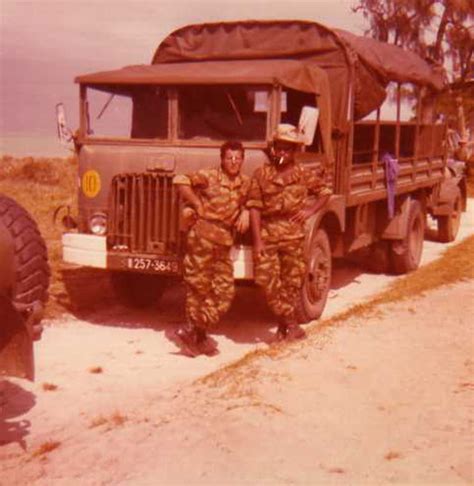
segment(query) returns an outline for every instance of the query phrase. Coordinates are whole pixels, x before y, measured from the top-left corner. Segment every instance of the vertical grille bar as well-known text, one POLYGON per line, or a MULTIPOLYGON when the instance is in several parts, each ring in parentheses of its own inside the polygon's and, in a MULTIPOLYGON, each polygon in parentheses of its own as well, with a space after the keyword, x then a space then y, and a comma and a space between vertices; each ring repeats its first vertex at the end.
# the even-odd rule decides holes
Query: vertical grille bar
POLYGON ((123 194, 123 208, 121 217, 123 218, 122 228, 123 236, 122 244, 126 245, 131 247, 130 230, 130 217, 131 211, 130 202, 131 198, 129 193, 130 189, 129 178, 126 176, 121 176, 119 179, 121 183, 123 194))

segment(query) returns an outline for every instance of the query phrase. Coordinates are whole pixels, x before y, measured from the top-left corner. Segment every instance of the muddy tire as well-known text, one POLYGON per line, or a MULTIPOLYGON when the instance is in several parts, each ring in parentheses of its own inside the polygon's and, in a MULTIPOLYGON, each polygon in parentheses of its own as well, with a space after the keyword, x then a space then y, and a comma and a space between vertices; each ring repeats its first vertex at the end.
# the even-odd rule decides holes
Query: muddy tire
POLYGON ((296 306, 297 321, 303 323, 318 319, 321 315, 325 307, 331 282, 332 263, 330 243, 327 233, 324 229, 320 228, 316 232, 313 237, 309 248, 307 260, 308 266, 306 275, 302 290, 296 306))
POLYGON ((137 308, 150 307, 158 303, 162 296, 167 286, 167 279, 156 275, 116 271, 110 274, 110 281, 112 289, 117 299, 124 305, 137 308))
POLYGON ((392 242, 390 246, 391 267, 394 274, 404 274, 417 269, 420 263, 422 254, 424 240, 425 224, 426 218, 421 205, 418 201, 414 201, 411 205, 409 212, 406 233, 404 239, 400 241, 392 242))
POLYGON ((374 244, 369 247, 368 253, 365 259, 364 264, 367 269, 372 273, 377 274, 385 274, 390 273, 389 243, 385 240, 381 240, 374 244))
MULTIPOLYGON (((47 302, 50 273, 46 246, 35 222, 25 209, 12 199, 0 193, 0 229, 4 228, 9 236, 13 249, 13 275, 10 287, 9 296, 18 308, 24 308, 39 302, 43 305, 47 302)), ((0 262, 0 272, 3 266, 6 262, 0 262)))
POLYGON ((448 215, 439 216, 437 219, 438 235, 438 241, 446 243, 454 241, 456 239, 460 226, 463 204, 461 192, 458 187, 453 202, 453 211, 448 215))

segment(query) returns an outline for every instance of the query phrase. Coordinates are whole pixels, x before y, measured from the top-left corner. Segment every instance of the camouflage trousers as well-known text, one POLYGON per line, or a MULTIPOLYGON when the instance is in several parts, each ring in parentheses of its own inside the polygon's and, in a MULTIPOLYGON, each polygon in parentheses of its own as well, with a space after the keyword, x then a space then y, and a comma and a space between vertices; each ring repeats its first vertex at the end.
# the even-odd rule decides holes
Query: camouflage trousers
POLYGON ((255 258, 255 279, 257 284, 263 288, 267 302, 272 312, 279 317, 291 318, 295 317, 295 309, 296 301, 303 285, 306 269, 306 264, 304 254, 304 239, 298 239, 296 240, 289 240, 266 245, 265 255, 255 258))
POLYGON ((235 291, 233 273, 233 267, 230 257, 230 248, 210 241, 197 235, 192 229, 188 234, 186 255, 184 259, 184 278, 186 285, 186 303, 185 308, 187 321, 201 328, 209 330, 216 326, 220 318, 229 308, 233 299, 235 291))

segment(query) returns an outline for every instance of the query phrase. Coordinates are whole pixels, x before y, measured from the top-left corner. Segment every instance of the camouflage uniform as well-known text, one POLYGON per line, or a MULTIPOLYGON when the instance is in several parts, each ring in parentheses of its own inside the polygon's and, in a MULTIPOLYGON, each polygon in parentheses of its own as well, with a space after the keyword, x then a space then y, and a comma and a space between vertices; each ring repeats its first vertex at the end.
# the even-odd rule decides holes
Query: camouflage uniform
POLYGON ((230 248, 233 243, 233 227, 246 200, 250 184, 249 177, 240 174, 232 181, 221 168, 215 169, 201 170, 189 176, 175 176, 174 184, 186 184, 191 186, 203 204, 203 213, 188 233, 186 253, 184 260, 184 278, 186 285, 186 315, 188 322, 202 329, 210 330, 217 324, 220 318, 230 307, 234 294, 233 266, 230 257, 230 248))
POLYGON ((332 193, 324 182, 324 178, 318 175, 313 171, 295 162, 295 167, 292 173, 284 179, 273 165, 267 165, 256 170, 252 178, 247 207, 261 209, 261 236, 266 249, 264 255, 256 255, 254 260, 255 266, 255 279, 257 284, 263 287, 269 307, 277 317, 291 319, 295 318, 295 303, 304 282, 306 267, 304 251, 304 223, 290 221, 290 217, 296 214, 305 207, 308 195, 322 196, 332 193))

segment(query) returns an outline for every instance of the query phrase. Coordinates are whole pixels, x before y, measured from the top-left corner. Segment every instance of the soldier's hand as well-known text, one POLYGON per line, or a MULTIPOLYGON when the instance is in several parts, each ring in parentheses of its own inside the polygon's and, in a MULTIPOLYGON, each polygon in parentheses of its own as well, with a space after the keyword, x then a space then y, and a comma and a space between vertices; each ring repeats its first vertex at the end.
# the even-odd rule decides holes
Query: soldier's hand
POLYGON ((290 217, 290 221, 292 222, 296 222, 301 223, 307 220, 313 213, 313 211, 309 208, 300 209, 297 213, 290 217))
POLYGON ((235 226, 238 232, 243 233, 244 233, 248 230, 250 218, 249 217, 249 211, 245 209, 243 210, 242 210, 235 224, 235 226))

